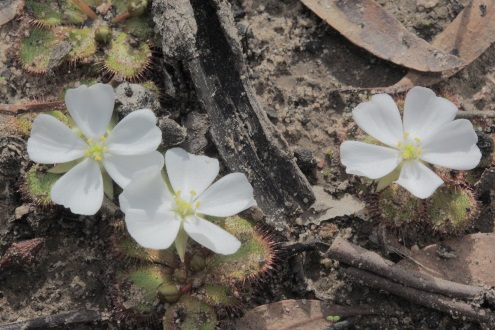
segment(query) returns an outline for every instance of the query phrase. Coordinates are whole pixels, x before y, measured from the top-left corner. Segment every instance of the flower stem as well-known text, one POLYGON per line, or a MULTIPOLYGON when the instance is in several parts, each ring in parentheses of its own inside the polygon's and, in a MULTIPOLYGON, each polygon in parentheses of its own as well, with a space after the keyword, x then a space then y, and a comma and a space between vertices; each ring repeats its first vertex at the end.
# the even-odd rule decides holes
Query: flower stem
POLYGON ((72 0, 87 16, 94 20, 98 19, 97 18, 97 15, 84 1, 80 0, 72 0))

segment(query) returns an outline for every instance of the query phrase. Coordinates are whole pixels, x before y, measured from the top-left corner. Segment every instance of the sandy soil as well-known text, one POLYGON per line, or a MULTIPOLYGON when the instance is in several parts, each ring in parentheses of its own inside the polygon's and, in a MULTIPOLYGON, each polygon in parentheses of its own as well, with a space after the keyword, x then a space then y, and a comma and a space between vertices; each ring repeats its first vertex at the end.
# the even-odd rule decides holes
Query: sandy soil
MULTIPOLYGON (((352 122, 351 111, 359 103, 370 98, 367 92, 342 92, 338 90, 349 87, 385 87, 396 83, 408 71, 377 58, 349 42, 296 0, 233 0, 235 11, 246 13, 236 19, 242 40, 253 86, 269 117, 288 142, 296 155, 305 155, 299 163, 312 184, 317 187, 321 198, 342 198, 349 194, 356 202, 365 200, 361 188, 369 182, 346 174, 339 161, 339 144, 350 134, 362 136, 352 122)), ((18 191, 23 173, 29 164, 26 159, 14 156, 14 171, 0 176, 0 257, 13 242, 39 237, 47 239, 45 245, 34 262, 25 268, 0 273, 0 324, 82 309, 94 309, 111 316, 113 306, 109 294, 113 263, 109 256, 108 225, 104 216, 86 217, 75 216, 59 207, 42 210, 31 207, 18 191)), ((276 262, 274 275, 259 286, 252 297, 243 301, 246 307, 292 298, 318 298, 345 305, 378 304, 392 311, 393 317, 363 317, 355 329, 479 329, 478 325, 460 320, 366 287, 348 282, 337 275, 339 263, 322 257, 321 253, 309 252, 276 262)), ((53 76, 31 75, 22 70, 15 56, 17 36, 22 30, 18 19, 0 27, 0 103, 14 104, 31 99, 59 99, 64 89, 77 86, 84 80, 96 77, 87 67, 63 68, 53 76)), ((457 74, 432 87, 437 93, 454 101, 464 111, 480 110, 495 111, 495 44, 477 60, 457 74)), ((377 249, 376 224, 364 213, 359 216, 333 216, 315 221, 297 220, 291 230, 276 237, 289 242, 320 242, 330 244, 337 234, 369 248, 377 249)), ((378 0, 380 4, 403 23, 408 30, 429 41, 453 20, 468 0, 438 0, 432 9, 419 10, 415 0, 378 0)), ((169 116, 182 126, 187 126, 187 113, 192 110, 201 112, 192 92, 185 90, 177 101, 164 101, 169 116)), ((422 246, 444 238, 429 232, 420 232, 408 238, 408 244, 422 246)), ((0 115, 0 139, 17 134, 12 116, 0 115)), ((115 328, 119 324, 111 320, 76 328, 99 329, 115 328)), ((474 124, 480 129, 493 134, 495 130, 494 122, 480 121, 474 124)), ((0 166, 6 166, 10 156, 0 142, 0 166)), ((493 232, 493 218, 483 220, 488 223, 484 230, 493 232)), ((224 322, 221 327, 228 328, 230 322, 224 322)), ((202 139, 209 137, 203 132, 202 139)))

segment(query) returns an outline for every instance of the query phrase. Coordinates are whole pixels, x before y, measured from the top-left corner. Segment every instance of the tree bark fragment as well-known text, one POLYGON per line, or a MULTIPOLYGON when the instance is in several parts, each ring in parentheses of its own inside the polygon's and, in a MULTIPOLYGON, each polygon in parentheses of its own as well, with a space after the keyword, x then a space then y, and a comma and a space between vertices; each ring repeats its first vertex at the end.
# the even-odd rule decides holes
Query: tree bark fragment
POLYGON ((245 173, 253 185, 258 205, 267 216, 266 222, 278 229, 286 228, 286 217, 294 217, 309 207, 314 201, 314 195, 308 181, 297 166, 287 143, 268 119, 257 99, 250 83, 229 4, 224 0, 155 0, 153 4, 154 20, 163 37, 163 50, 167 61, 180 61, 188 72, 195 86, 199 101, 210 118, 210 132, 212 139, 229 171, 245 173))

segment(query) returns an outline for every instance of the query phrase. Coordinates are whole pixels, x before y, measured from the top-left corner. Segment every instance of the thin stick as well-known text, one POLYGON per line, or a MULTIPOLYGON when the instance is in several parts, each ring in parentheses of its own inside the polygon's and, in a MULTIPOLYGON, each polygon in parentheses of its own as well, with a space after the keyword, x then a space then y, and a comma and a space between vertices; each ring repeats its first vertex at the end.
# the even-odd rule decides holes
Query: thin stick
POLYGON ((339 261, 371 272, 380 275, 403 285, 425 291, 439 293, 451 297, 466 299, 475 299, 481 297, 485 291, 484 288, 462 284, 450 281, 413 271, 406 270, 390 261, 383 258, 376 253, 372 252, 341 238, 336 238, 327 253, 330 258, 335 259, 339 261))
POLYGON ((461 111, 457 112, 456 118, 471 119, 482 119, 495 118, 495 110, 483 111, 475 110, 473 111, 461 111))
POLYGON ((495 313, 487 309, 477 308, 467 303, 443 296, 438 294, 426 292, 416 289, 398 284, 385 278, 357 268, 351 267, 350 268, 340 269, 342 273, 355 282, 381 290, 386 291, 421 305, 449 314, 455 317, 461 316, 478 323, 495 324, 495 313))
POLYGON ((18 115, 23 113, 32 112, 41 112, 50 111, 54 110, 58 108, 62 105, 64 105, 64 100, 56 100, 58 101, 45 102, 41 102, 25 104, 13 104, 15 105, 7 104, 0 104, 0 113, 11 115, 18 115))
POLYGON ((117 16, 118 17, 113 18, 111 22, 114 23, 118 23, 130 17, 131 16, 129 12, 128 13, 127 11, 122 14, 117 16))
POLYGON ((87 16, 94 20, 98 19, 97 18, 97 14, 82 0, 72 0, 87 16))
POLYGON ((105 5, 101 11, 102 14, 105 15, 106 15, 106 14, 110 7, 112 3, 112 2, 113 1, 109 0, 108 1, 105 5))

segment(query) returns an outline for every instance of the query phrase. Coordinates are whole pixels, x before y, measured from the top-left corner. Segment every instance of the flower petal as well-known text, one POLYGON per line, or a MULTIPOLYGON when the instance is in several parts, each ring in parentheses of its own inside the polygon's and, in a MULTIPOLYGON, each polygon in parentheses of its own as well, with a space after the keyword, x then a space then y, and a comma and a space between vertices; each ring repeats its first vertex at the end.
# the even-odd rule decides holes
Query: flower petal
POLYGON ((175 239, 179 230, 181 222, 180 220, 174 212, 159 212, 150 217, 144 210, 128 209, 125 218, 126 226, 130 235, 135 239, 137 243, 145 248, 155 249, 157 250, 166 249, 171 246, 175 239))
POLYGON ((476 144, 478 140, 477 136, 470 121, 465 119, 458 119, 443 126, 433 134, 425 141, 421 143, 422 152, 421 159, 430 163, 448 168, 459 170, 471 170, 479 164, 481 157, 481 153, 476 144))
POLYGON ((120 207, 123 212, 126 213, 128 209, 143 209, 150 217, 158 211, 162 207, 168 205, 173 201, 171 194, 162 177, 161 167, 158 168, 151 168, 136 173, 130 183, 126 185, 122 193, 119 197, 120 207))
POLYGON ((32 125, 31 136, 28 140, 27 145, 27 151, 31 160, 35 162, 46 164, 64 163, 69 162, 82 157, 85 155, 84 151, 88 146, 80 137, 69 128, 57 119, 50 115, 40 114, 35 119, 32 125))
POLYGON ((363 176, 373 179, 381 178, 393 171, 401 161, 400 152, 394 149, 365 143, 356 141, 346 141, 341 144, 340 151, 341 162, 346 168, 346 173, 363 176))
POLYGON ((241 173, 231 173, 216 182, 199 196, 195 201, 200 203, 199 207, 195 210, 199 213, 219 217, 232 216, 252 206, 256 205, 253 195, 253 189, 245 174, 241 173))
POLYGON ((361 129, 379 141, 392 147, 396 147, 398 142, 403 140, 403 129, 399 111, 392 97, 386 94, 377 94, 379 95, 374 95, 370 101, 359 104, 353 111, 353 118, 361 129))
POLYGON ((417 137, 424 141, 430 134, 433 134, 438 128, 454 120, 458 108, 453 103, 446 99, 441 97, 437 97, 433 91, 427 88, 421 87, 413 87, 408 93, 405 100, 404 113, 404 132, 408 132, 411 138, 417 137))
POLYGON ((98 162, 91 159, 85 159, 56 181, 51 190, 51 198, 54 203, 62 205, 70 209, 72 213, 84 215, 94 215, 101 207, 103 200, 103 181, 98 162))
POLYGON ((89 87, 82 85, 75 89, 69 89, 66 94, 65 101, 68 111, 78 127, 87 138, 98 138, 104 135, 108 126, 113 112, 115 100, 113 88, 109 85, 99 83, 89 87))
POLYGON ((120 155, 137 155, 149 153, 156 150, 161 142, 162 136, 161 130, 156 125, 157 119, 154 113, 148 109, 143 109, 132 112, 116 125, 114 129, 108 134, 107 142, 108 152, 120 155))
POLYGON ((166 171, 174 192, 181 190, 181 198, 186 199, 190 199, 190 191, 194 190, 198 196, 214 181, 219 172, 219 164, 218 160, 205 156, 200 156, 191 154, 180 148, 173 148, 168 150, 165 154, 166 171))
POLYGON ((430 197, 439 186, 443 184, 443 180, 430 169, 419 161, 415 160, 409 160, 404 163, 399 179, 395 182, 405 188, 415 196, 424 199, 430 197))
POLYGON ((218 254, 227 255, 235 253, 241 245, 241 242, 234 236, 213 223, 204 219, 194 216, 188 216, 183 223, 184 229, 192 239, 209 249, 218 254))
POLYGON ((157 151, 156 151, 142 155, 117 155, 109 153, 104 154, 103 163, 105 169, 114 181, 122 188, 126 186, 137 172, 150 168, 162 168, 164 163, 164 157, 157 151))

